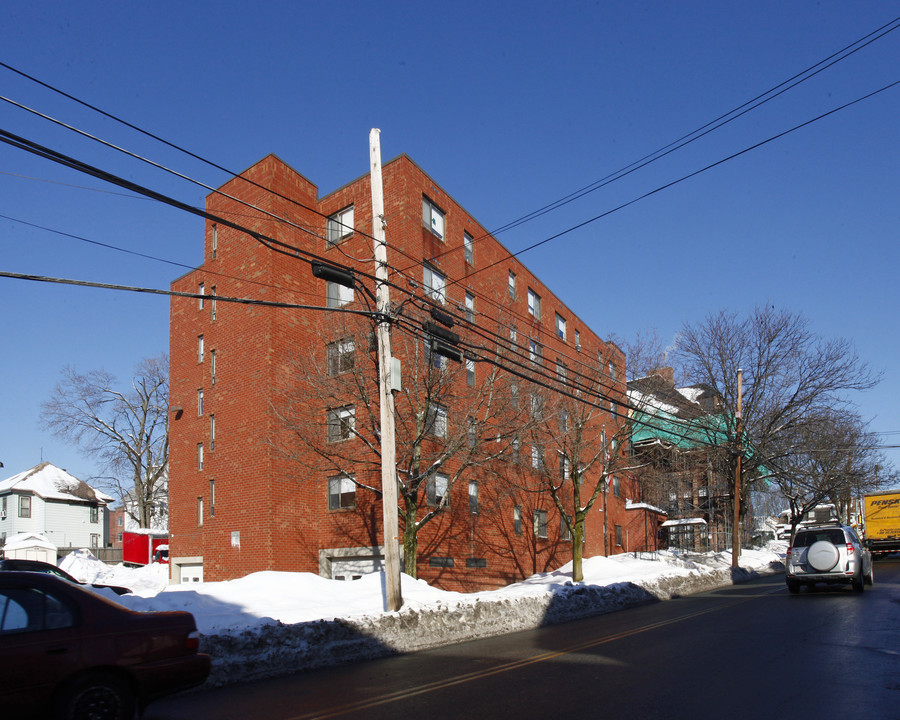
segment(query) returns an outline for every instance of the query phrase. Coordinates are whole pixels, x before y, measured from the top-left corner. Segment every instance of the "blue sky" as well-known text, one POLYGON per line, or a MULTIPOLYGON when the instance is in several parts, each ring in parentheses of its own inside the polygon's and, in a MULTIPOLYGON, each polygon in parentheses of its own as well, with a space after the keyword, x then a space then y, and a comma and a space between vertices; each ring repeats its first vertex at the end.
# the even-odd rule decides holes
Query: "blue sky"
MULTIPOLYGON (((230 170, 241 171, 271 151, 328 193, 368 171, 368 130, 380 127, 384 160, 406 152, 487 228, 497 228, 615 172, 743 104, 900 16, 900 2, 453 2, 178 2, 97 2, 6 3, 0 25, 0 61, 230 170)), ((897 290, 900 87, 895 87, 580 228, 520 257, 599 335, 627 338, 651 329, 669 343, 682 325, 725 308, 742 314, 764 302, 805 314, 820 335, 847 337, 885 380, 857 401, 886 445, 900 444, 897 290)), ((142 199, 7 145, 0 145, 0 270, 162 289, 202 258, 202 221, 192 215, 142 199), (106 244, 159 258, 155 261, 85 242, 106 244)), ((0 450, 4 478, 46 459, 87 480, 100 471, 94 462, 39 427, 39 411, 67 363, 82 371, 103 367, 127 381, 139 360, 168 350, 167 298, 0 278, 2 400, 0 450)), ((640 171, 498 237, 514 253, 900 79, 900 31, 895 31, 754 111, 640 171)), ((215 187, 227 174, 147 138, 0 67, 0 94, 215 187)), ((3 101, 1 128, 200 207, 207 190, 119 154, 3 101)))

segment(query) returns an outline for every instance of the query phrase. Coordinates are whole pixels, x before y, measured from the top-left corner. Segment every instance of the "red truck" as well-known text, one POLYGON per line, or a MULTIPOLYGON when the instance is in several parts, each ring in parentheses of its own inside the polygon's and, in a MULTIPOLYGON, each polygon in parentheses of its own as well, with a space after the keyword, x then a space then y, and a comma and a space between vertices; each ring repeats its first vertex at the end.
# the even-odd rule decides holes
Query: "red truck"
POLYGON ((123 531, 123 563, 129 565, 147 565, 154 562, 168 563, 168 534, 144 530, 142 531, 123 531))

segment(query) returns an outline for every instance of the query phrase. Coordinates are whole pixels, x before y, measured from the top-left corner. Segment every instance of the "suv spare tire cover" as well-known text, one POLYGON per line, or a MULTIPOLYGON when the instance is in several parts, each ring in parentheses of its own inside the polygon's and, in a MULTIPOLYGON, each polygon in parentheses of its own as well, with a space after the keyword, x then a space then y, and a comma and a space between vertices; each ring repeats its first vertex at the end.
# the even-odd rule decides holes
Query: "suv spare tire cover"
POLYGON ((816 570, 823 572, 831 570, 838 562, 840 555, 838 549, 831 543, 823 539, 812 544, 809 549, 807 555, 807 563, 816 570))

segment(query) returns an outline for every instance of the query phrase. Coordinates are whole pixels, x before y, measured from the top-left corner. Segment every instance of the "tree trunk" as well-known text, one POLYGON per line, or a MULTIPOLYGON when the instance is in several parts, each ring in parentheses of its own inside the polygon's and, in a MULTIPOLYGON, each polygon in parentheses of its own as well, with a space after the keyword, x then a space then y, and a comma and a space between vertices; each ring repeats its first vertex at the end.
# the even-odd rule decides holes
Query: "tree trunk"
POLYGON ((406 574, 417 579, 417 549, 418 545, 416 521, 417 515, 417 505, 416 498, 409 494, 404 497, 404 531, 403 535, 404 549, 404 564, 406 574))
POLYGON ((575 582, 580 582, 584 580, 582 563, 583 557, 584 519, 583 514, 577 513, 573 529, 573 561, 572 580, 575 582))

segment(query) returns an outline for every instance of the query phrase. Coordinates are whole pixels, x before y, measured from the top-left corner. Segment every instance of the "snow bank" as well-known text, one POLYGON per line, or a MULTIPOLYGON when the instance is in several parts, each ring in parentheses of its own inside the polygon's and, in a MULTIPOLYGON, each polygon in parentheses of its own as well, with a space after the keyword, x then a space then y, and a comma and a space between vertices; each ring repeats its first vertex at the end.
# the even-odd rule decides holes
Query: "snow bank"
POLYGON ((542 573, 499 590, 467 594, 443 591, 405 575, 401 581, 404 605, 399 612, 384 611, 383 576, 378 572, 351 582, 332 581, 309 573, 259 572, 232 581, 168 586, 165 564, 136 569, 105 566, 84 550, 66 557, 60 565, 79 580, 119 585, 135 589, 132 595, 108 597, 136 611, 187 610, 193 613, 202 636, 201 650, 212 655, 213 669, 207 685, 223 685, 346 662, 414 651, 579 619, 724 586, 754 577, 783 571, 784 543, 774 543, 763 550, 743 550, 739 570, 732 569, 730 552, 688 557, 670 552, 632 554, 584 559, 584 582, 572 583, 571 563, 551 573, 542 573))

